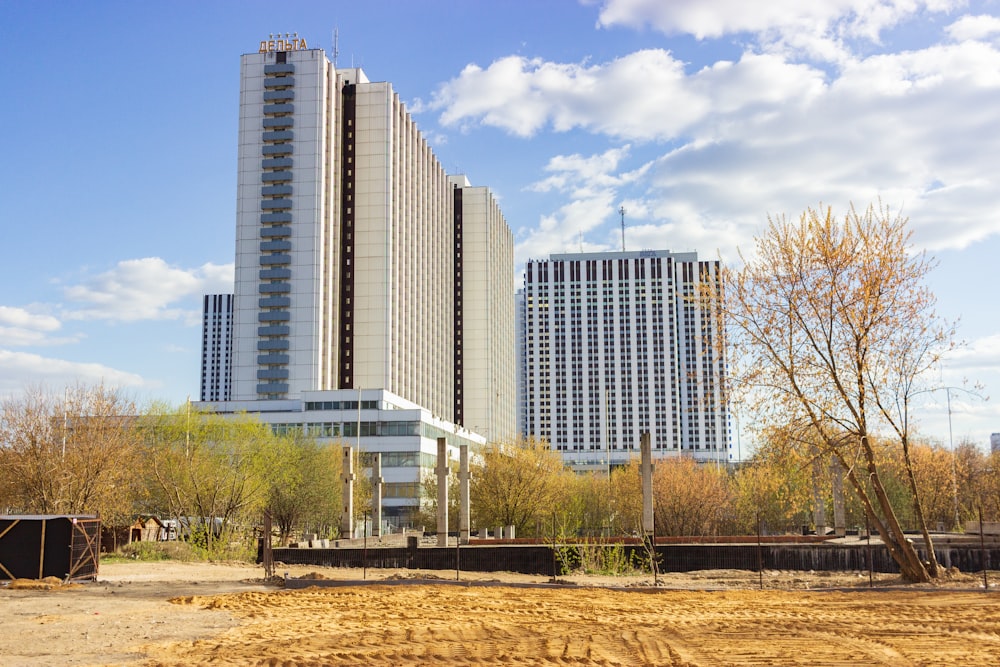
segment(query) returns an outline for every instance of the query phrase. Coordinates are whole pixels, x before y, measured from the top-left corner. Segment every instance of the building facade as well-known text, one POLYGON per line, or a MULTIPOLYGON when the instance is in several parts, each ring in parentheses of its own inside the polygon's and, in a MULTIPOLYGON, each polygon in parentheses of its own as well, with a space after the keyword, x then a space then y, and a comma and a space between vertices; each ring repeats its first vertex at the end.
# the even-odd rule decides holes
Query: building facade
POLYGON ((231 400, 241 402, 298 400, 308 391, 383 389, 430 411, 437 418, 474 428, 492 440, 512 437, 515 432, 513 294, 513 236, 489 189, 471 186, 464 176, 448 176, 390 84, 369 81, 360 68, 337 69, 320 49, 300 48, 294 39, 277 51, 265 49, 241 57, 236 263, 233 315, 231 400))
POLYGON ((233 294, 204 295, 203 302, 201 377, 200 397, 202 401, 228 401, 231 397, 231 367, 233 294))
MULTIPOLYGON (((430 411, 387 391, 363 389, 304 392, 298 399, 235 401, 205 404, 201 406, 223 414, 254 413, 277 433, 297 431, 313 438, 318 442, 338 446, 348 446, 361 452, 381 454, 382 500, 383 518, 394 530, 417 527, 418 513, 421 507, 421 481, 433 474, 437 461, 437 438, 444 437, 448 445, 449 458, 458 461, 458 446, 465 444, 474 450, 485 443, 484 437, 433 416, 430 411)), ((357 476, 372 474, 363 460, 362 467, 354 471, 357 476)))
POLYGON ((519 338, 521 369, 518 423, 524 434, 546 439, 577 470, 601 469, 625 463, 639 448, 640 434, 649 432, 655 457, 687 455, 701 460, 728 461, 730 457, 729 417, 725 395, 726 364, 724 355, 719 262, 698 261, 696 253, 643 251, 552 255, 548 260, 530 260, 526 266, 523 292, 516 301, 521 308, 519 338))

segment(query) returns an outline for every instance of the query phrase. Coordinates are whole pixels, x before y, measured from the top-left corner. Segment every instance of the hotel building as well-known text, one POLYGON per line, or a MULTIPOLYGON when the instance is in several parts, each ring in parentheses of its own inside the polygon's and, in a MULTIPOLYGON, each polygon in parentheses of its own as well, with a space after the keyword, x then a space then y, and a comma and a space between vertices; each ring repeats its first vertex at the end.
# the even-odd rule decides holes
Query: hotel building
POLYGON ((235 273, 230 404, 212 404, 216 411, 293 409, 300 403, 343 403, 342 398, 323 400, 314 393, 379 390, 428 412, 432 419, 471 429, 489 440, 510 438, 516 434, 513 236, 489 188, 472 186, 464 175, 448 175, 389 82, 371 82, 360 68, 337 68, 321 49, 306 49, 304 39, 261 44, 260 52, 241 56, 241 71, 235 273))
POLYGON ((654 457, 688 455, 701 460, 728 461, 730 444, 728 412, 724 392, 726 365, 721 345, 722 327, 718 261, 698 261, 696 253, 644 251, 552 255, 548 260, 530 260, 526 265, 523 294, 518 294, 520 351, 519 408, 518 425, 522 433, 546 439, 575 470, 593 470, 623 464, 638 450, 641 433, 650 432, 654 457), (716 286, 705 299, 705 286, 716 286))

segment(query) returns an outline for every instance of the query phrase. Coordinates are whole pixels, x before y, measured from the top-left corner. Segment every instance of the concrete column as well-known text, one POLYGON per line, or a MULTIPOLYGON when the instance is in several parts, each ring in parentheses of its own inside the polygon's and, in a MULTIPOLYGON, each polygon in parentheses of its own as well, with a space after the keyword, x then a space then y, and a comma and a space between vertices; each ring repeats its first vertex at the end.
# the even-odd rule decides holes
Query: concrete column
POLYGON ((437 545, 445 548, 448 544, 448 479, 449 471, 446 438, 440 436, 437 440, 437 465, 436 469, 437 477, 437 545))
POLYGON ((647 432, 640 435, 641 462, 640 467, 642 496, 642 529, 645 536, 652 533, 654 529, 652 479, 653 467, 651 453, 651 435, 647 432))
POLYGON ((353 483, 355 478, 354 474, 352 450, 350 446, 343 446, 342 471, 342 502, 341 539, 351 539, 353 536, 353 483))
POLYGON ((812 485, 814 509, 813 521, 815 526, 816 535, 825 535, 827 526, 826 505, 826 499, 822 491, 821 484, 823 473, 822 457, 820 455, 818 448, 813 447, 810 452, 813 456, 812 471, 812 485))
POLYGON ((468 544, 470 536, 470 487, 471 475, 469 467, 468 445, 460 445, 460 464, 459 479, 460 483, 459 526, 459 539, 461 544, 468 544))
POLYGON ((835 535, 840 536, 846 535, 846 527, 845 504, 843 481, 843 477, 844 471, 838 459, 834 458, 831 462, 830 469, 832 481, 834 521, 834 529, 835 535))
POLYGON ((373 525, 372 532, 373 537, 381 537, 382 511, 382 489, 383 479, 381 473, 381 453, 377 453, 370 454, 372 476, 371 481, 372 485, 371 500, 373 525))

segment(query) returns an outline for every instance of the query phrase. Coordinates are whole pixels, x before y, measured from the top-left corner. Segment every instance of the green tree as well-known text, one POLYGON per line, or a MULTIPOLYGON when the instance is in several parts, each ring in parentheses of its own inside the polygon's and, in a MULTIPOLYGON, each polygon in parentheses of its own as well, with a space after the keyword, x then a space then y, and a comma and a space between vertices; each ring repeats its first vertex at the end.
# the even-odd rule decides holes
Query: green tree
POLYGON ((339 523, 341 484, 341 451, 339 445, 321 444, 297 432, 275 439, 275 453, 278 464, 270 473, 270 486, 267 505, 279 530, 279 538, 282 544, 287 544, 294 531, 330 534, 339 523))
POLYGON ((912 252, 905 218, 891 215, 887 208, 872 206, 860 213, 852 207, 840 222, 828 207, 804 211, 797 224, 770 217, 768 231, 756 240, 755 251, 741 270, 725 272, 731 346, 738 354, 734 386, 747 387, 760 422, 794 427, 803 447, 817 446, 840 461, 850 483, 906 579, 924 582, 938 573, 931 540, 924 518, 910 454, 912 399, 921 389, 920 383, 950 343, 954 329, 934 315, 934 297, 923 281, 933 265, 924 254, 912 252), (923 532, 931 562, 926 568, 898 522, 897 511, 883 485, 874 439, 880 433, 889 433, 902 454, 915 517, 923 532))
POLYGON ((191 537, 211 554, 217 553, 242 529, 248 535, 268 501, 271 488, 271 472, 280 467, 280 440, 268 426, 253 416, 244 414, 230 418, 212 413, 193 410, 187 405, 174 410, 156 405, 143 417, 142 430, 147 442, 147 466, 152 493, 159 505, 191 532, 191 537))

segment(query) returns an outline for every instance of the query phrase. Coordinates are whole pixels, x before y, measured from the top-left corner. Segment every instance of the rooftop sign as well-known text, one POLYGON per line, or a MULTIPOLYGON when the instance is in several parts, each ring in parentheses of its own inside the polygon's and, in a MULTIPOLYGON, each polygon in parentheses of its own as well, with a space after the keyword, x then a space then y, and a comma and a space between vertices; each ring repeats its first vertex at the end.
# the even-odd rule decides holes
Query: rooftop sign
POLYGON ((283 37, 281 33, 269 35, 269 40, 260 40, 259 53, 280 52, 286 51, 307 50, 307 44, 305 38, 298 38, 297 33, 284 33, 283 37))

